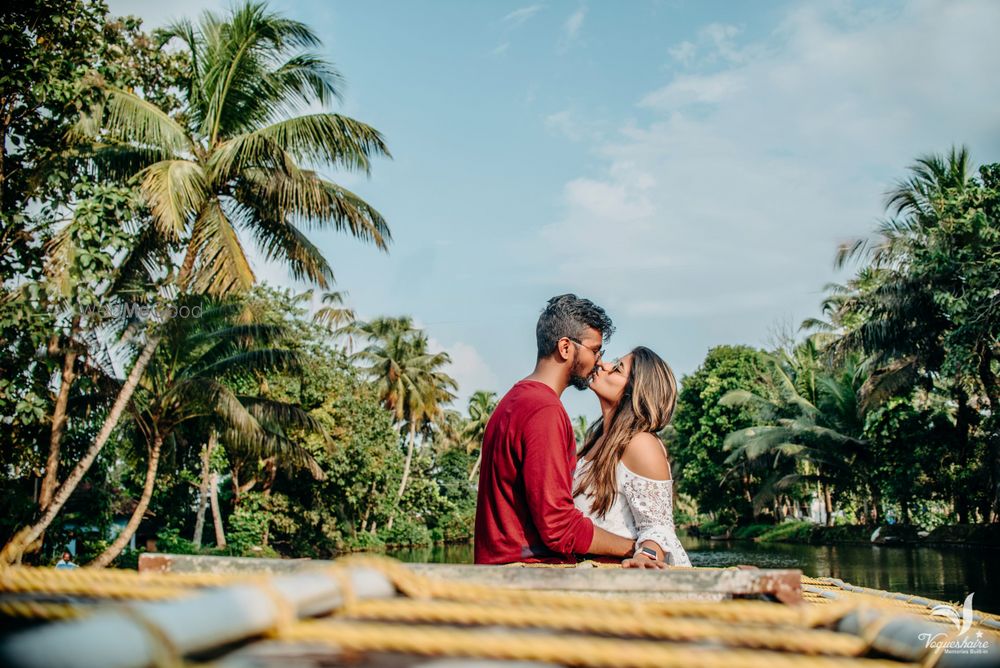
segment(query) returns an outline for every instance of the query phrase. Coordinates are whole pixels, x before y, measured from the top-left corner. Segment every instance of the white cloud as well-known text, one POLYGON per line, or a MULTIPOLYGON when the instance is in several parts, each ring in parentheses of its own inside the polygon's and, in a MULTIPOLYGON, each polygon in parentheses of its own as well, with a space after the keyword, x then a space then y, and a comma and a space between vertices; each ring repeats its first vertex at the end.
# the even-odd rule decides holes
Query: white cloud
POLYGON ((564 32, 565 38, 569 41, 576 39, 585 20, 587 10, 586 7, 581 7, 569 16, 564 25, 564 32))
POLYGON ((664 111, 694 103, 719 103, 741 91, 745 86, 745 80, 738 74, 730 71, 706 75, 679 75, 668 85, 645 96, 640 102, 640 106, 657 108, 664 111))
POLYGON ((467 405, 469 397, 476 391, 482 389, 496 391, 499 386, 499 379, 475 347, 460 340, 446 345, 431 336, 428 341, 428 348, 432 353, 447 352, 451 359, 451 363, 443 370, 457 381, 459 386, 456 399, 451 405, 458 410, 464 410, 467 405))
POLYGON ((491 51, 491 55, 498 57, 504 55, 508 50, 511 42, 507 41, 500 44, 491 51))
POLYGON ((697 51, 697 47, 694 43, 685 40, 669 49, 668 52, 673 59, 685 65, 689 65, 693 60, 697 51))
POLYGON ((734 39, 741 31, 740 27, 717 23, 712 23, 702 29, 699 33, 700 41, 709 43, 714 48, 714 54, 723 59, 732 62, 738 62, 744 59, 744 54, 736 45, 734 39))
POLYGON ((603 136, 605 129, 604 124, 582 116, 575 109, 566 109, 547 115, 544 119, 545 126, 549 131, 563 136, 572 141, 599 141, 603 136))
POLYGON ((707 346, 726 341, 763 341, 770 323, 785 316, 800 320, 817 313, 823 284, 836 277, 831 264, 838 242, 869 232, 881 213, 882 194, 917 155, 945 151, 954 143, 967 143, 980 160, 995 160, 1000 149, 1000 88, 984 85, 1000 68, 1000 44, 991 36, 1000 21, 1000 4, 988 1, 908 3, 897 12, 835 2, 795 8, 767 38, 739 49, 734 27, 710 26, 697 38, 713 44, 718 56, 716 69, 696 75, 679 74, 638 101, 649 120, 625 123, 594 150, 598 166, 569 179, 563 189, 564 212, 532 241, 540 282, 568 285, 597 299, 645 332, 655 332, 682 321, 690 339, 679 368, 694 368, 707 346), (705 340, 711 331, 722 340, 705 340))
POLYGON ((712 23, 699 30, 694 41, 685 40, 669 48, 668 53, 673 60, 685 66, 689 66, 699 63, 705 65, 711 65, 719 62, 736 63, 745 61, 751 54, 752 49, 738 46, 736 39, 742 31, 740 27, 732 25, 719 23, 712 23))
POLYGON ((512 23, 516 25, 523 24, 544 8, 544 5, 538 4, 523 7, 510 12, 502 19, 503 22, 512 23))

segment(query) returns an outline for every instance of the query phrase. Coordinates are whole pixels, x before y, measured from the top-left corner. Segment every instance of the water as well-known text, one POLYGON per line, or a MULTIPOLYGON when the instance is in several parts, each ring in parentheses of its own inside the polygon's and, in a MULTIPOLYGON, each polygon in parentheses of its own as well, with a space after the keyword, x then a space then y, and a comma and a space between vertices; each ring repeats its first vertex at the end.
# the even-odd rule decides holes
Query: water
MULTIPOLYGON (((767 568, 799 568, 808 576, 835 577, 855 585, 890 591, 908 593, 941 600, 961 603, 969 593, 974 593, 974 608, 983 612, 1000 613, 1000 549, 972 547, 947 547, 852 545, 821 546, 777 543, 762 544, 749 541, 712 541, 681 536, 694 566, 721 567, 746 564, 767 568)), ((472 544, 421 548, 391 552, 390 556, 408 562, 453 563, 473 563, 472 544)))

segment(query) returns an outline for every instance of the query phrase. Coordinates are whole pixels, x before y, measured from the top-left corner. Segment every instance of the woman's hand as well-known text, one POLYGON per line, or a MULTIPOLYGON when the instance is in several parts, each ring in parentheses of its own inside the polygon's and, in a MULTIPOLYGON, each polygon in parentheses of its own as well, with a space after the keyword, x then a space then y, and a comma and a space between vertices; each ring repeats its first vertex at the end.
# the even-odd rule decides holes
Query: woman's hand
POLYGON ((659 559, 660 551, 654 543, 647 541, 644 546, 649 542, 649 547, 655 551, 657 556, 655 557, 640 549, 635 552, 632 557, 622 560, 622 568, 658 569, 666 571, 667 567, 665 560, 659 559))

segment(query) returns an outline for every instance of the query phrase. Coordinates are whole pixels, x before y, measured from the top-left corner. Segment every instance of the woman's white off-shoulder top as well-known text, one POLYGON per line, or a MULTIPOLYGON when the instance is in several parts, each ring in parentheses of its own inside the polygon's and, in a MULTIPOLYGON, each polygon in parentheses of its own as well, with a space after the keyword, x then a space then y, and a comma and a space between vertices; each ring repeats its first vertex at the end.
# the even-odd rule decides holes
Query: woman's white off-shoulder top
MULTIPOLYGON (((603 517, 596 516, 590 512, 590 498, 585 494, 577 495, 574 499, 575 506, 590 517, 596 526, 615 534, 635 539, 637 545, 646 540, 655 541, 666 554, 667 563, 674 566, 691 566, 690 560, 676 535, 672 506, 672 480, 654 480, 636 474, 619 461, 616 471, 616 493, 612 505, 603 517)), ((574 490, 580 478, 592 462, 580 457, 574 475, 574 490)))

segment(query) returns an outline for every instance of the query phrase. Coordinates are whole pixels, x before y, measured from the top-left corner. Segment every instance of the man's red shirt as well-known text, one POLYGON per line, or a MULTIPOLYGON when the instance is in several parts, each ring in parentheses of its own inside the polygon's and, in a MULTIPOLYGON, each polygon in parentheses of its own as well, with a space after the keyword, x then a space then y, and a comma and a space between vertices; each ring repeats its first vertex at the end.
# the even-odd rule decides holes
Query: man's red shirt
POLYGON ((537 381, 523 380, 516 384, 498 404, 486 428, 482 450, 475 531, 475 563, 480 564, 499 564, 515 562, 571 563, 575 554, 586 554, 593 539, 594 524, 573 505, 572 479, 576 461, 575 438, 570 420, 556 393, 548 386, 537 381))

